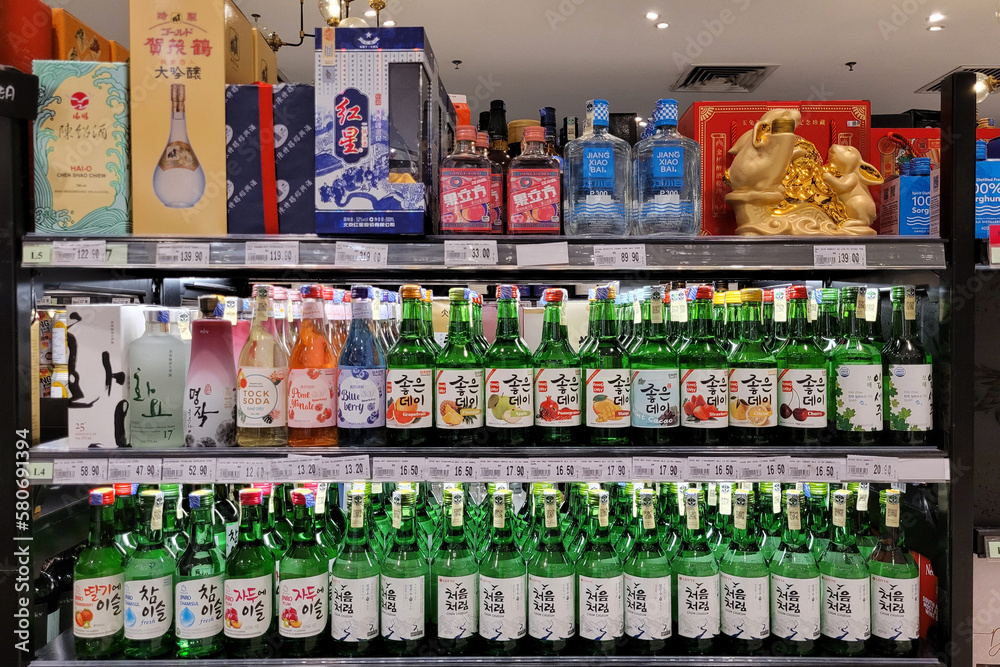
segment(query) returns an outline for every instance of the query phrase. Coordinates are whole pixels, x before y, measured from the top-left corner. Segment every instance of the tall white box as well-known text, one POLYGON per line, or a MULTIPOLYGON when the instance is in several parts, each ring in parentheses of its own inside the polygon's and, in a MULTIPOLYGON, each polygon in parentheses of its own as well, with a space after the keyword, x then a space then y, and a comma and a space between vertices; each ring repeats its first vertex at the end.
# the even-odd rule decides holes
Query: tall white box
POLYGON ((68 305, 67 346, 69 355, 68 414, 69 447, 74 449, 128 447, 129 422, 128 403, 129 344, 143 334, 145 326, 142 307, 131 305, 68 305))

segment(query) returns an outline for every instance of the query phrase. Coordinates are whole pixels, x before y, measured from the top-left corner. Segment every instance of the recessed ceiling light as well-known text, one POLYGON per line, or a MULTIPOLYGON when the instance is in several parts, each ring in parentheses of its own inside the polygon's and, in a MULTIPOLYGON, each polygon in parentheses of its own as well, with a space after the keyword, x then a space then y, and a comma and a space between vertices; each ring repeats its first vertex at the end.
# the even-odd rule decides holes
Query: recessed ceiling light
POLYGON ((374 17, 377 15, 376 14, 375 10, 368 10, 363 14, 367 17, 374 17))
POLYGON ((655 27, 662 30, 667 28, 669 27, 669 23, 665 22, 660 22, 655 24, 655 27))
POLYGON ((645 128, 643 127, 647 127, 648 123, 645 121, 643 121, 639 123, 639 126, 645 128))
POLYGON ((655 12, 651 11, 646 14, 646 18, 649 20, 653 20, 654 21, 658 19, 659 18, 659 14, 655 12))
POLYGON ((930 23, 934 23, 942 21, 946 18, 941 12, 935 12, 927 17, 926 21, 930 23))
POLYGON ((636 116, 635 118, 636 122, 641 122, 644 120, 642 116, 636 116))
POLYGON ((395 21, 390 19, 390 20, 385 21, 381 24, 386 27, 392 27, 396 25, 395 21))
POLYGON ((940 31, 946 28, 944 25, 932 25, 927 27, 928 32, 929 31, 940 31))

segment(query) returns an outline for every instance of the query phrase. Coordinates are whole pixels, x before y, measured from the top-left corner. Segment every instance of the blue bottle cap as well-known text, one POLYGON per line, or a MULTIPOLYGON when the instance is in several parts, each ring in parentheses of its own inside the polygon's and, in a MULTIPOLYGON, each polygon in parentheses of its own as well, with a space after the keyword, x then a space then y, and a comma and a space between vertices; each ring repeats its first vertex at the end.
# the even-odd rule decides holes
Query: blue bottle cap
POLYGON ((168 310, 158 310, 156 313, 156 321, 160 323, 167 324, 170 322, 170 314, 168 310))
POLYGON ((929 175, 931 167, 930 158, 924 157, 913 158, 911 162, 911 175, 918 176, 924 176, 929 175))
POLYGON ((653 289, 651 286, 646 286, 641 289, 639 298, 643 301, 649 301, 652 299, 653 289))
POLYGON ((607 100, 599 99, 595 99, 593 102, 593 123, 595 127, 608 127, 610 116, 609 104, 607 100))
POLYGON ((366 285, 354 285, 351 289, 351 297, 352 301, 359 299, 369 299, 370 291, 372 288, 366 285))
POLYGON ((556 111, 554 107, 547 107, 540 108, 540 121, 543 127, 553 126, 554 127, 556 123, 556 111))
POLYGON ((499 285, 497 289, 497 300, 511 300, 515 299, 516 287, 512 285, 499 285))
POLYGON ((595 294, 595 299, 599 301, 604 301, 608 300, 611 288, 607 286, 596 287, 595 294))
POLYGON ((677 126, 677 117, 678 105, 676 100, 672 99, 660 99, 657 103, 654 112, 654 123, 657 128, 664 126, 677 126))
POLYGON ((898 164, 899 170, 899 176, 905 176, 911 174, 910 165, 910 161, 903 161, 898 164))
POLYGON ((983 140, 977 140, 976 145, 976 160, 978 161, 987 160, 987 141, 983 140))

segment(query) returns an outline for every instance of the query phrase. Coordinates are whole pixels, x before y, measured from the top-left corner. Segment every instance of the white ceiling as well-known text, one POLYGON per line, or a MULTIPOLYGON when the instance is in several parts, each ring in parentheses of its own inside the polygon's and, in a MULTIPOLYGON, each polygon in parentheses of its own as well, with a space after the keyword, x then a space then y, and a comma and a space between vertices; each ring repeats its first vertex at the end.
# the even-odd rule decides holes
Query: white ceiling
MULTIPOLYGON (((812 0, 390 0, 382 19, 393 18, 400 26, 425 26, 449 92, 468 94, 471 106, 496 98, 507 101, 508 119, 537 117, 539 106, 556 106, 558 116, 582 115, 585 100, 596 97, 608 98, 613 112, 636 112, 648 116, 657 98, 675 96, 668 90, 679 74, 678 64, 779 64, 780 68, 751 95, 702 95, 700 99, 870 99, 873 113, 896 113, 912 108, 939 108, 938 96, 912 92, 958 65, 1000 64, 999 0, 839 0, 831 3, 812 0), (925 19, 934 11, 946 14, 943 31, 929 33, 925 19), (648 11, 657 11, 670 27, 659 31, 645 16, 648 11), (456 59, 464 61, 458 71, 449 63, 456 59), (853 73, 843 63, 856 61, 853 73)), ((128 0, 55 0, 54 6, 62 5, 109 38, 128 44, 128 0)), ((276 30, 285 41, 297 40, 299 6, 295 0, 236 0, 246 14, 261 13, 262 23, 276 30)), ((292 80, 312 82, 313 52, 309 37, 305 46, 279 50, 278 67, 292 80)), ((322 23, 314 0, 305 0, 306 31, 322 23)), ((1000 117, 999 92, 980 107, 980 115, 1000 117)), ((358 15, 368 8, 366 0, 354 0, 352 14, 358 15)), ((682 109, 697 98, 692 94, 676 95, 682 109)))

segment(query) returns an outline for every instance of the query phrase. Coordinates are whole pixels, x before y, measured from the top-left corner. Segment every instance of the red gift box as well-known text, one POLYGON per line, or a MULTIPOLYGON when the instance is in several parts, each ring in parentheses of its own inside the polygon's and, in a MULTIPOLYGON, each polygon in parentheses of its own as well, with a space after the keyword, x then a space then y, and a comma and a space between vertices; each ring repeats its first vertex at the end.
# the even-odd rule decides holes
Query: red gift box
POLYGON ((53 34, 52 11, 48 5, 38 0, 13 0, 6 2, 0 2, 0 64, 13 66, 25 73, 32 74, 32 60, 48 60, 52 58, 53 48, 53 34))
POLYGON ((823 158, 832 144, 851 145, 857 147, 865 158, 868 153, 870 125, 870 102, 861 100, 841 101, 795 101, 697 102, 691 105, 680 119, 678 126, 680 133, 699 142, 702 150, 702 235, 732 235, 736 227, 733 209, 725 202, 725 197, 731 190, 723 181, 724 173, 733 160, 728 151, 745 132, 751 129, 767 110, 779 108, 794 108, 800 110, 802 119, 796 130, 797 135, 814 143, 823 158))

